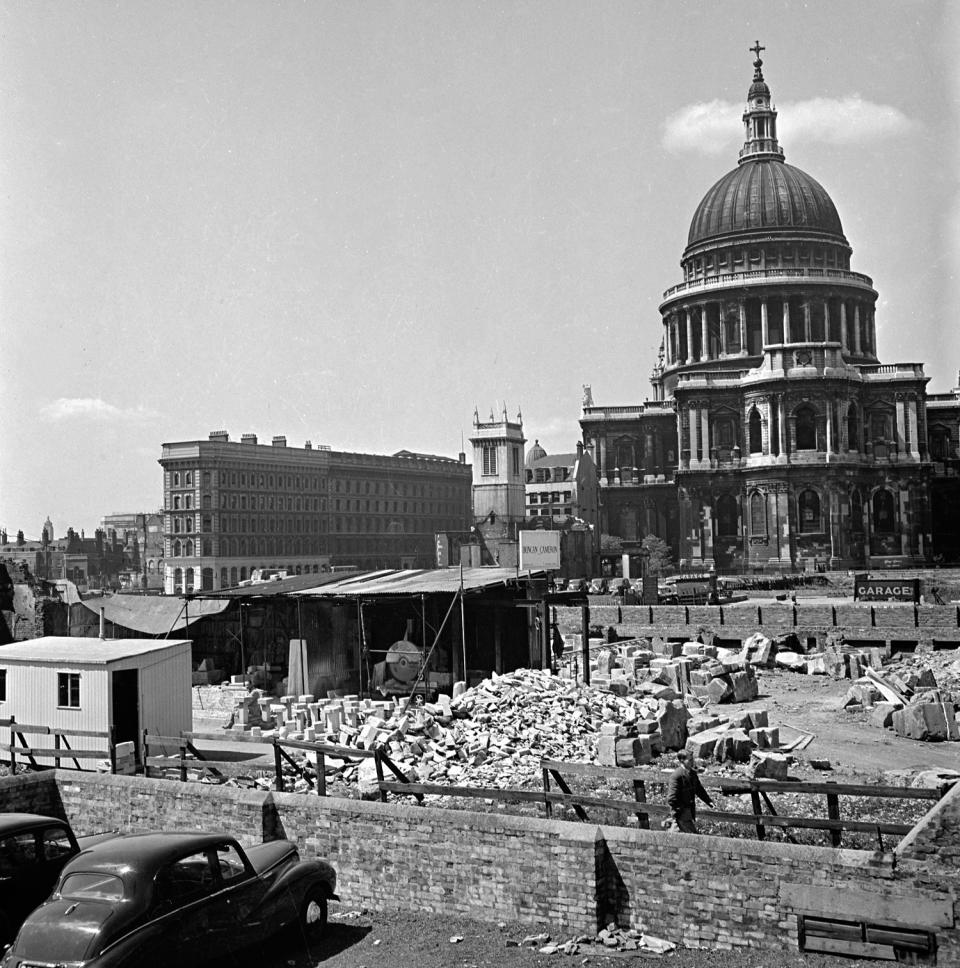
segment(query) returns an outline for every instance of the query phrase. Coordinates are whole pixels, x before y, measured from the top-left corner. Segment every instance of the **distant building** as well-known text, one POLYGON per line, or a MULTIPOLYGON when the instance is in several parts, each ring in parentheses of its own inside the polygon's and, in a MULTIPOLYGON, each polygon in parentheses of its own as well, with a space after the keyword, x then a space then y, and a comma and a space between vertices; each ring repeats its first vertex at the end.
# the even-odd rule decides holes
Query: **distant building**
POLYGON ((119 577, 121 588, 128 590, 151 591, 160 592, 163 588, 163 564, 164 552, 163 515, 162 509, 155 512, 139 512, 123 514, 115 513, 101 517, 101 528, 108 537, 115 537, 121 545, 124 557, 123 566, 119 577))
POLYGON ((584 450, 582 443, 578 442, 576 452, 550 455, 536 441, 525 462, 525 490, 527 526, 562 524, 569 519, 578 519, 594 527, 598 522, 598 497, 599 485, 596 466, 590 453, 584 450))
POLYGON ((97 529, 93 538, 87 538, 82 530, 79 535, 69 527, 66 535, 56 540, 27 540, 21 530, 13 542, 8 541, 6 532, 0 532, 0 557, 26 567, 33 577, 44 580, 69 579, 83 592, 93 589, 115 590, 121 588, 120 575, 124 565, 123 545, 114 537, 108 537, 102 529, 97 529))
POLYGON ((470 529, 470 471, 464 460, 402 451, 390 456, 340 452, 306 443, 302 449, 288 446, 285 436, 275 436, 270 446, 259 444, 256 435, 248 434, 233 442, 225 431, 215 431, 205 440, 163 444, 161 461, 164 483, 164 590, 169 594, 231 587, 248 578, 253 569, 282 570, 292 575, 325 571, 334 566, 355 566, 362 569, 432 567, 435 561, 435 533, 470 529))
POLYGON ((479 560, 470 559, 473 566, 493 564, 511 567, 517 564, 517 531, 526 525, 524 447, 522 415, 519 411, 516 420, 509 421, 505 405, 498 418, 491 410, 489 420, 481 421, 478 410, 474 411, 473 432, 470 441, 473 451, 473 482, 472 486, 473 530, 479 544, 479 560))

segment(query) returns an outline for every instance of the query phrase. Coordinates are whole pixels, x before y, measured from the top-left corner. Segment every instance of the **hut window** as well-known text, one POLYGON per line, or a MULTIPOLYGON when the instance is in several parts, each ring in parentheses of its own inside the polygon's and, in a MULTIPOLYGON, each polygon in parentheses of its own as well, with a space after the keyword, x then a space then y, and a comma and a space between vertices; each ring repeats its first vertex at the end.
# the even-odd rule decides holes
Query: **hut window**
POLYGON ((0 702, 5 702, 7 698, 6 695, 6 669, 0 669, 0 702))
POLYGON ((80 708, 80 673, 58 673, 58 706, 68 708, 80 708))

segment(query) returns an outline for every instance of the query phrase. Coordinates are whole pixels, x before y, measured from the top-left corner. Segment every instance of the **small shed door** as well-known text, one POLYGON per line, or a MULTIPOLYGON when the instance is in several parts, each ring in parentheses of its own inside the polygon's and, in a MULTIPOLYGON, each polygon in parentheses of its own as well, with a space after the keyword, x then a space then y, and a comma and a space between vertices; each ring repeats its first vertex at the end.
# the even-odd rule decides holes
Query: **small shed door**
POLYGON ((115 733, 115 743, 134 741, 135 749, 139 754, 139 743, 140 719, 138 669, 114 670, 112 674, 112 714, 111 719, 115 733))

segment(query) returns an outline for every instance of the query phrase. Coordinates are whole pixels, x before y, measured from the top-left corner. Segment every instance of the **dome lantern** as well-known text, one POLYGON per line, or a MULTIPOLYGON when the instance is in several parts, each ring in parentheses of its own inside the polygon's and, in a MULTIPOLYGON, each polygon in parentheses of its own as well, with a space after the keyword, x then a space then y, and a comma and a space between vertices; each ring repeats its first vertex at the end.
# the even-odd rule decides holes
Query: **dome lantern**
POLYGON ((785 156, 777 141, 776 128, 777 111, 772 108, 770 91, 762 73, 762 60, 759 53, 765 49, 756 41, 752 50, 756 55, 754 62, 754 77, 748 92, 746 109, 743 118, 746 140, 740 152, 738 164, 765 158, 774 158, 782 162, 785 156))

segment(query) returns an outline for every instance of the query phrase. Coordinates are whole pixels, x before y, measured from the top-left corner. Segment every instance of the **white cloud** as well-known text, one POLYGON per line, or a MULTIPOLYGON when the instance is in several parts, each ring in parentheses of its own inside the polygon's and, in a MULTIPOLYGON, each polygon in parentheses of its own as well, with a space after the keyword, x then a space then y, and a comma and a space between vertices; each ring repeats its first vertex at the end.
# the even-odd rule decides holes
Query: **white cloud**
POLYGON ((133 408, 122 408, 98 398, 59 398, 39 408, 42 420, 53 422, 77 418, 82 419, 116 421, 131 421, 151 419, 157 416, 156 413, 141 406, 133 408))
MULTIPOLYGON (((778 105, 778 138, 787 151, 791 142, 824 142, 838 144, 864 144, 909 133, 918 123, 893 106, 874 103, 864 99, 858 93, 839 98, 817 98, 796 102, 784 102, 778 105)), ((716 100, 684 106, 664 121, 662 145, 672 152, 696 151, 710 156, 724 153, 743 140, 742 114, 743 104, 716 100)))

